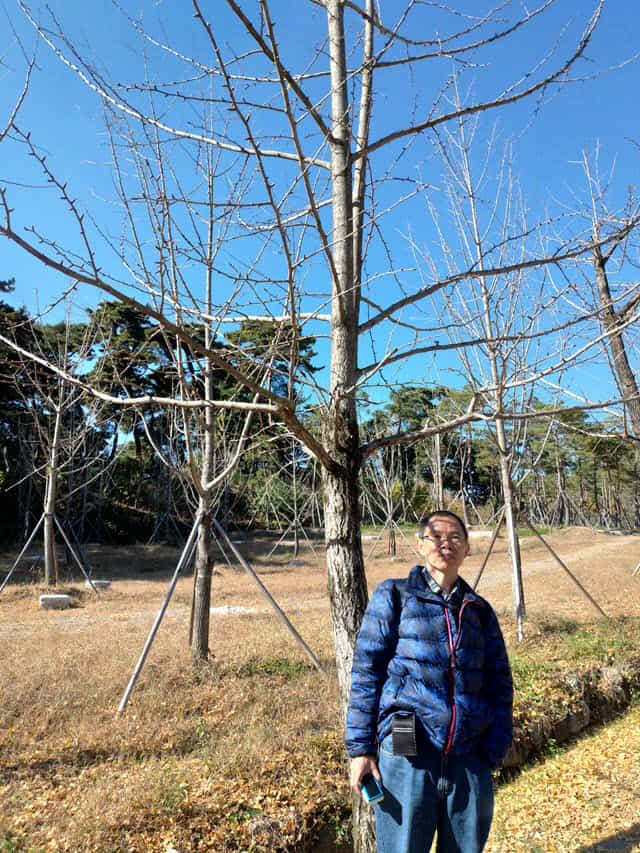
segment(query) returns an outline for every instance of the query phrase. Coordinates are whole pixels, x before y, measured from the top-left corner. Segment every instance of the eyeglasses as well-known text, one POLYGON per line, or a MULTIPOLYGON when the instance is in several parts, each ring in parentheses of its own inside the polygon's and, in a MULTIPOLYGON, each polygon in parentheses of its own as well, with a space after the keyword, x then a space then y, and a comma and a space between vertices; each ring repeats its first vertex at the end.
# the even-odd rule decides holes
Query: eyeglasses
POLYGON ((455 548, 460 547, 465 541, 463 537, 456 534, 449 536, 428 536, 428 535, 417 537, 422 540, 426 539, 430 541, 435 545, 438 546, 446 542, 452 547, 455 548))

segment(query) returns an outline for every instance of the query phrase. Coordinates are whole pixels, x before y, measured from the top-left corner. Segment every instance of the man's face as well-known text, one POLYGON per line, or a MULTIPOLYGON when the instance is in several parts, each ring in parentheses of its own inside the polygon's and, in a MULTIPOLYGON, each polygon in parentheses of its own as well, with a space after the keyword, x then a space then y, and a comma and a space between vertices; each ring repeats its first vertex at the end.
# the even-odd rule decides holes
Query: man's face
POLYGON ((458 569, 469 552, 469 547, 462 529, 456 520, 447 516, 434 516, 430 521, 422 537, 418 539, 418 549, 425 559, 425 565, 429 568, 440 571, 449 576, 457 575, 458 569))

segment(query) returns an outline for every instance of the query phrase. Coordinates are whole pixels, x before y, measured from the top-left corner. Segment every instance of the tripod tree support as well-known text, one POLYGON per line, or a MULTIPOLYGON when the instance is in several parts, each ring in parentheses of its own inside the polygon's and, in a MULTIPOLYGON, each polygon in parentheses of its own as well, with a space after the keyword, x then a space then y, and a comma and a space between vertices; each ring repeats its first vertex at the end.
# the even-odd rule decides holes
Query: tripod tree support
POLYGON ((481 566, 477 575, 472 585, 472 589, 476 590, 483 573, 493 549, 504 519, 505 513, 505 507, 503 507, 501 511, 497 522, 494 529, 493 534, 481 566))
POLYGON ((159 612, 152 627, 140 657, 122 698, 116 713, 117 719, 125 709, 161 622, 176 586, 180 573, 189 562, 195 545, 199 524, 205 512, 200 512, 197 516, 188 538, 185 544, 164 600, 159 612))
POLYGON ((572 573, 566 565, 550 546, 532 525, 527 518, 524 518, 525 523, 534 534, 542 543, 585 596, 603 617, 608 618, 607 615, 598 603, 593 598, 572 573))
POLYGON ((42 514, 38 522, 32 531, 28 539, 0 587, 0 594, 8 582, 12 574, 26 552, 44 520, 44 514, 42 514))
MULTIPOLYGON (((184 548, 162 605, 149 634, 143 650, 116 712, 117 719, 125 709, 167 608, 181 572, 190 562, 196 542, 198 527, 205 512, 200 512, 195 521, 184 548)), ((213 518, 213 523, 222 538, 246 571, 251 575, 294 636, 307 652, 317 669, 324 674, 324 668, 308 646, 298 633, 256 574, 237 550, 219 523, 213 518)))
POLYGON ((215 518, 211 519, 219 534, 243 567, 252 577, 297 641, 305 650, 311 659, 315 666, 321 673, 325 674, 325 671, 320 662, 309 647, 296 630, 285 614, 254 571, 236 548, 224 530, 215 518))
MULTIPOLYGON (((66 545, 83 574, 85 578, 95 593, 99 596, 99 592, 85 568, 56 515, 54 513, 53 518, 64 540, 66 545)), ((4 580, 0 586, 0 593, 2 592, 14 571, 19 564, 45 519, 45 514, 43 513, 40 518, 4 580)))

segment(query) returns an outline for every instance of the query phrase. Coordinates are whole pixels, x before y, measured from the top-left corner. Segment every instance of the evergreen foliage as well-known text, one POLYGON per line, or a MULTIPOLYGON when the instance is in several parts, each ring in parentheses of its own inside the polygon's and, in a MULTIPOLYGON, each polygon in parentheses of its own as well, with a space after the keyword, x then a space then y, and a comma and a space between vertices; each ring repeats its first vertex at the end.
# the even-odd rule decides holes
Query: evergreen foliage
MULTIPOLYGON (((64 416, 66 442, 87 462, 81 477, 65 467, 60 471, 59 512, 83 538, 117 541, 179 540, 192 523, 194 499, 186 472, 185 431, 203 428, 198 409, 180 414, 167 403, 145 402, 132 408, 123 399, 146 396, 158 400, 180 397, 178 362, 195 398, 201 378, 197 354, 169 338, 148 318, 126 305, 104 302, 88 313, 87 324, 37 325, 25 311, 0 302, 0 330, 19 346, 53 357, 66 344, 69 362, 111 399, 96 405, 79 394, 64 416), (160 450, 172 466, 162 464, 156 451, 160 450)), ((612 420, 594 418, 582 410, 531 420, 520 432, 515 470, 518 508, 532 523, 547 526, 579 524, 632 529, 640 527, 640 494, 637 484, 637 456, 633 444, 616 434, 612 420)), ((284 530, 290 525, 318 526, 321 480, 309 458, 284 427, 259 414, 252 421, 248 443, 237 468, 213 496, 214 512, 228 524, 284 530)), ((52 429, 53 410, 47 400, 55 392, 57 376, 0 344, 0 533, 8 540, 22 541, 42 506, 44 458, 37 436, 52 429)), ((432 438, 384 448, 367 460, 362 473, 362 524, 413 524, 436 505, 436 441, 432 438)), ((501 507, 499 462, 491 430, 480 423, 443 434, 438 443, 444 503, 465 514, 471 524, 492 523, 501 507)), ((270 388, 282 397, 301 394, 301 382, 318 370, 313 338, 298 338, 287 324, 249 321, 214 342, 218 352, 245 369, 250 363, 270 372, 270 388)), ((461 414, 469 404, 470 390, 408 385, 390 390, 387 403, 373 410, 362 401, 361 431, 366 441, 388 433, 409 433, 461 414)), ((222 450, 237 438, 244 422, 241 412, 221 410, 216 417, 217 439, 222 450)), ((249 401, 249 391, 236 387, 223 370, 214 372, 217 397, 249 401)), ((318 432, 314 412, 308 411, 307 427, 318 432)))

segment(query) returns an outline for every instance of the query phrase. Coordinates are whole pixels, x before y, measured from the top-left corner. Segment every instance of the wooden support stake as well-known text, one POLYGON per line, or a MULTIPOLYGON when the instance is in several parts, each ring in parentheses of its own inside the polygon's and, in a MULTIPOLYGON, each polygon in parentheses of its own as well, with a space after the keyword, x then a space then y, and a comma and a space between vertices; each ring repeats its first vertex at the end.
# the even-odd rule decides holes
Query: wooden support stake
POLYGON ((224 530, 214 517, 212 521, 218 532, 225 541, 227 545, 243 567, 252 577, 297 641, 305 650, 318 670, 324 674, 326 674, 320 662, 309 647, 296 630, 285 614, 254 571, 236 548, 224 530))
POLYGON ((494 530, 490 543, 479 571, 471 587, 475 590, 481 578, 496 541, 505 516, 505 507, 503 506, 494 530))
POLYGON ((44 514, 42 514, 38 522, 28 538, 28 539, 0 587, 0 593, 4 589, 16 567, 18 566, 23 556, 29 547, 44 520, 44 514))
POLYGON ((608 619, 607 615, 597 602, 593 598, 572 573, 566 565, 550 546, 532 525, 527 518, 523 518, 529 528, 548 550, 585 596, 601 615, 608 619))

